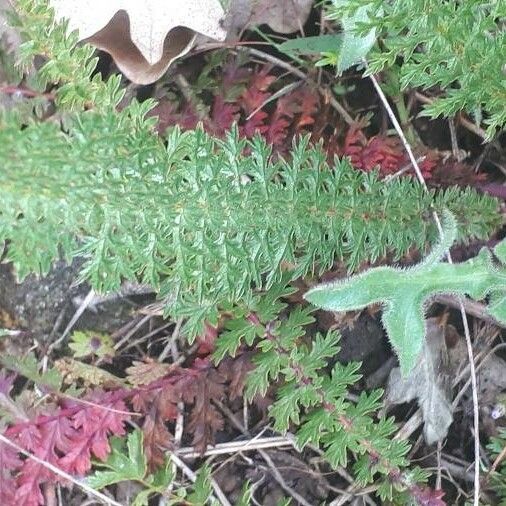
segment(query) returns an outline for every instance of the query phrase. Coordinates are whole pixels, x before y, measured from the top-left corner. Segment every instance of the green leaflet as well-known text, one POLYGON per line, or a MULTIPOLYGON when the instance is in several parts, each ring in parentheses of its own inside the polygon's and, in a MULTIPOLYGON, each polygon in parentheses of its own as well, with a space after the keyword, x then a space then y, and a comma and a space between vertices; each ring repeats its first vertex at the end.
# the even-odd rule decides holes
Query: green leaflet
MULTIPOLYGON (((369 21, 369 17, 367 7, 359 7, 353 15, 345 15, 341 20, 344 32, 342 44, 337 64, 337 71, 339 75, 349 68, 362 62, 373 46, 376 40, 376 29, 369 30, 365 35, 360 35, 356 33, 358 23, 369 21)), ((334 4, 343 5, 345 2, 338 0, 334 0, 334 4)))
MULTIPOLYGON (((441 240, 421 263, 412 268, 378 267, 340 281, 315 287, 305 294, 305 298, 316 306, 333 311, 345 311, 361 309, 371 304, 382 303, 384 307, 383 322, 393 347, 399 358, 401 369, 404 375, 413 368, 421 350, 425 333, 424 306, 431 296, 438 293, 450 293, 470 296, 476 299, 481 299, 492 293, 489 313, 500 321, 506 321, 506 266, 495 264, 490 250, 483 248, 477 257, 459 264, 450 264, 440 261, 445 252, 455 239, 456 227, 455 218, 448 212, 444 212, 443 235, 441 240)), ((502 241, 494 251, 499 260, 504 263, 506 257, 504 253, 505 245, 502 241)))
POLYGON ((142 431, 136 429, 125 438, 111 437, 111 453, 106 462, 97 462, 95 465, 103 469, 98 470, 92 475, 86 478, 86 483, 91 487, 98 490, 123 481, 137 481, 145 488, 137 494, 131 506, 147 506, 151 497, 156 494, 164 494, 173 479, 173 473, 169 463, 159 469, 153 474, 149 473, 143 446, 143 436, 142 431))
POLYGON ((98 489, 123 481, 143 481, 147 473, 147 464, 143 449, 143 439, 141 430, 136 430, 128 435, 125 449, 125 440, 117 437, 111 439, 111 447, 112 451, 106 462, 98 464, 107 470, 96 471, 95 474, 87 478, 87 484, 93 488, 98 489))
POLYGON ((290 39, 281 44, 277 45, 277 49, 289 55, 295 54, 296 55, 316 54, 337 51, 342 47, 343 37, 341 34, 327 34, 323 35, 290 39))
POLYGON ((29 354, 21 358, 17 356, 5 355, 1 357, 0 362, 3 367, 16 373, 32 381, 36 384, 56 391, 60 391, 62 383, 62 379, 60 374, 57 369, 51 368, 43 372, 39 372, 39 364, 33 353, 29 353, 29 354))

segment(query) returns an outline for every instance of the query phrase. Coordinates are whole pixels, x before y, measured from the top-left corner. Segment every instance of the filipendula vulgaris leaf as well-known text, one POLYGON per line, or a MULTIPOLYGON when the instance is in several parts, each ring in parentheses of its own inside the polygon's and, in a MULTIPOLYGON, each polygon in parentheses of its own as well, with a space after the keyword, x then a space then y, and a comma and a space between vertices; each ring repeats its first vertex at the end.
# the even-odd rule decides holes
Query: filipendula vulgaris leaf
MULTIPOLYGON (((207 504, 211 497, 212 492, 211 479, 211 469, 207 465, 203 465, 197 472, 197 478, 192 487, 192 492, 185 498, 187 503, 197 506, 203 506, 207 504)), ((212 501, 211 504, 219 504, 212 501)))
MULTIPOLYGON (((132 503, 132 506, 148 506, 150 498, 154 494, 158 494, 162 495, 167 492, 169 486, 172 482, 174 478, 173 464, 168 459, 166 465, 160 468, 152 475, 148 476, 144 483, 145 485, 147 484, 149 488, 140 491, 136 496, 132 503)), ((167 504, 180 504, 177 500, 173 502, 167 501, 167 504)))
MULTIPOLYGON (((370 269, 362 273, 337 282, 316 286, 305 294, 305 299, 321 308, 334 311, 345 311, 361 309, 369 305, 380 303, 384 306, 383 323, 399 360, 402 373, 407 374, 414 366, 420 353, 425 333, 424 306, 430 296, 439 293, 447 293, 470 296, 476 299, 482 299, 488 294, 494 294, 489 312, 499 320, 505 321, 506 271, 505 267, 494 263, 490 250, 483 248, 477 257, 461 264, 449 264, 441 262, 441 258, 456 238, 456 223, 452 214, 445 210, 443 217, 443 227, 441 240, 421 263, 411 268, 379 267, 370 269)), ((498 256, 503 256, 504 244, 497 247, 498 256)))
POLYGON ((111 437, 111 447, 112 451, 106 462, 97 462, 97 466, 105 469, 96 471, 95 474, 85 479, 88 485, 98 490, 113 484, 125 481, 136 481, 145 488, 136 495, 131 506, 148 506, 150 497, 156 494, 163 495, 174 478, 170 461, 153 474, 149 474, 143 446, 143 432, 137 429, 128 435, 126 442, 124 438, 111 437))

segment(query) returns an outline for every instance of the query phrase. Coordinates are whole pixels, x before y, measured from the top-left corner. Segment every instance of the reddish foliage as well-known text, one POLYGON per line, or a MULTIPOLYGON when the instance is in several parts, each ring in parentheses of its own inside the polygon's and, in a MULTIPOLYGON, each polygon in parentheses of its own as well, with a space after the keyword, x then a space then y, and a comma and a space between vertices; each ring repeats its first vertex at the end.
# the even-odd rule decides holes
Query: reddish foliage
POLYGON ((186 376, 178 374, 169 376, 157 381, 143 389, 138 390, 132 398, 132 405, 135 411, 141 413, 146 414, 142 425, 142 429, 144 434, 144 447, 146 457, 151 467, 161 466, 164 461, 164 452, 171 447, 172 436, 168 429, 166 423, 175 420, 179 413, 177 404, 181 399, 181 390, 186 376))
POLYGON ((7 505, 16 504, 16 494, 17 486, 15 477, 15 473, 22 465, 22 461, 14 450, 8 446, 0 442, 0 504, 7 505))
POLYGON ((220 362, 219 371, 222 376, 229 382, 228 392, 228 396, 231 401, 242 397, 247 375, 254 368, 252 360, 254 353, 252 352, 244 352, 234 359, 230 358, 225 358, 220 362))
POLYGON ((268 90, 272 83, 277 79, 274 75, 269 75, 270 67, 264 67, 260 72, 256 72, 252 74, 247 86, 241 96, 240 102, 242 108, 247 115, 251 115, 260 108, 262 108, 271 94, 268 90))
POLYGON ((198 345, 197 354, 200 357, 208 356, 214 351, 216 339, 218 338, 218 334, 219 330, 218 327, 212 325, 206 322, 203 335, 197 336, 197 341, 198 345))
MULTIPOLYGON (((270 73, 270 67, 266 66, 256 72, 248 72, 242 68, 229 64, 224 67, 223 79, 212 99, 209 117, 203 118, 203 124, 207 131, 218 136, 223 136, 230 128, 234 122, 238 122, 240 135, 250 139, 256 134, 262 134, 278 153, 285 153, 290 149, 292 137, 308 132, 309 126, 313 142, 323 139, 330 156, 336 154, 348 156, 356 168, 368 171, 378 167, 383 175, 392 174, 406 164, 407 159, 397 137, 376 136, 368 140, 358 126, 349 130, 344 139, 343 145, 339 147, 338 133, 325 137, 320 133, 325 130, 326 125, 318 125, 318 131, 313 128, 318 120, 322 122, 321 111, 325 105, 321 102, 318 91, 304 85, 281 96, 273 104, 271 87, 277 78, 270 73), (238 93, 238 88, 243 90, 238 93)), ((183 129, 195 128, 200 120, 193 104, 186 103, 178 113, 178 107, 167 101, 162 100, 152 113, 159 116, 158 128, 161 133, 168 127, 177 124, 183 129)))
MULTIPOLYGON (((322 141, 330 159, 333 155, 346 156, 357 169, 367 171, 378 169, 381 176, 394 174, 400 170, 409 166, 409 160, 404 149, 397 136, 378 135, 367 138, 358 123, 344 132, 335 129, 336 119, 329 111, 327 100, 321 100, 319 92, 307 85, 300 86, 273 100, 274 86, 277 80, 267 65, 254 72, 233 62, 224 63, 221 79, 217 82, 211 104, 209 117, 201 118, 205 129, 214 135, 223 136, 230 128, 234 122, 238 123, 240 135, 249 138, 256 134, 262 134, 278 154, 285 154, 289 151, 293 138, 300 134, 310 133, 312 142, 322 141)), ((422 160, 419 165, 425 179, 437 186, 448 186, 452 184, 477 186, 482 182, 482 176, 474 173, 470 166, 443 157, 441 153, 421 147, 422 160)), ((160 116, 158 127, 162 133, 168 126, 178 124, 184 129, 195 128, 199 119, 195 105, 186 103, 179 112, 177 106, 162 100, 154 112, 160 116)), ((404 174, 414 175, 412 168, 404 174)))
MULTIPOLYGON (((129 418, 122 398, 126 392, 111 392, 95 391, 86 398, 86 403, 73 402, 61 407, 52 415, 39 415, 34 421, 16 424, 7 429, 6 436, 40 459, 57 467, 70 474, 81 475, 90 470, 92 456, 105 461, 110 451, 108 439, 111 435, 125 435, 124 424, 129 418)), ((40 485, 47 481, 56 481, 57 477, 43 465, 29 458, 23 460, 11 458, 8 462, 12 471, 17 475, 16 480, 15 501, 26 506, 37 506, 44 503, 40 485)))
MULTIPOLYGON (((130 408, 141 416, 136 419, 144 433, 145 454, 152 470, 166 461, 165 451, 170 448, 173 440, 169 424, 176 420, 181 409, 180 402, 188 407, 188 423, 184 425, 193 438, 193 443, 198 451, 204 451, 214 440, 215 433, 223 428, 224 422, 221 414, 213 403, 229 397, 236 397, 242 389, 245 373, 251 365, 248 356, 229 361, 230 369, 226 375, 214 367, 208 358, 196 358, 191 368, 183 368, 176 366, 166 366, 166 374, 146 384, 139 380, 135 388, 118 388, 110 391, 96 390, 90 393, 80 401, 64 399, 45 408, 48 414, 40 414, 32 421, 22 421, 12 424, 4 431, 5 436, 35 456, 71 475, 82 476, 90 471, 92 457, 105 461, 110 453, 109 437, 122 436, 126 434, 126 424, 131 418, 130 408)), ((59 481, 59 477, 42 465, 32 459, 22 458, 10 447, 0 444, 0 504, 8 505, 17 503, 29 506, 38 506, 44 504, 41 485, 59 481)), ((214 327, 208 326, 208 333, 203 338, 200 349, 201 355, 206 355, 213 349, 217 331, 214 327)), ((0 383, 4 395, 8 395, 13 379, 2 377, 0 383)), ((145 373, 145 368, 140 369, 138 364, 129 371, 134 374, 145 373)), ((163 364, 159 364, 159 371, 163 374, 163 364)))
POLYGON ((421 165, 424 165, 428 162, 433 164, 431 171, 431 183, 435 186, 448 186, 453 185, 478 187, 485 191, 483 184, 487 178, 486 174, 481 172, 477 173, 471 165, 458 161, 453 158, 443 158, 440 153, 432 151, 428 153, 427 158, 421 165))
POLYGON ((70 474, 84 475, 91 467, 91 454, 104 462, 111 450, 107 438, 111 435, 121 436, 125 434, 124 423, 131 418, 127 411, 127 407, 122 399, 114 399, 114 393, 96 391, 85 400, 95 404, 79 410, 71 419, 71 425, 74 431, 71 438, 67 442, 65 451, 66 455, 59 461, 59 465, 70 474))
POLYGON ((443 501, 444 491, 437 489, 432 489, 428 487, 421 488, 416 486, 413 491, 413 495, 416 501, 419 506, 445 506, 447 502, 443 501))
POLYGON ((208 130, 215 135, 221 135, 230 128, 231 125, 239 118, 240 108, 237 103, 226 103, 222 96, 219 95, 214 98, 214 102, 212 108, 211 121, 208 130))
POLYGON ((196 359, 195 366, 201 371, 195 380, 183 391, 183 400, 194 405, 191 410, 188 428, 193 435, 193 440, 192 442, 198 452, 204 452, 210 441, 212 441, 216 432, 223 429, 224 421, 222 415, 212 403, 214 401, 222 401, 225 397, 225 379, 211 364, 208 359, 196 359))
POLYGON ((406 160, 400 141, 394 137, 376 136, 366 140, 361 130, 357 128, 351 128, 346 135, 341 154, 349 158, 353 166, 361 170, 370 171, 379 166, 383 174, 390 174, 394 173, 402 167, 406 160))

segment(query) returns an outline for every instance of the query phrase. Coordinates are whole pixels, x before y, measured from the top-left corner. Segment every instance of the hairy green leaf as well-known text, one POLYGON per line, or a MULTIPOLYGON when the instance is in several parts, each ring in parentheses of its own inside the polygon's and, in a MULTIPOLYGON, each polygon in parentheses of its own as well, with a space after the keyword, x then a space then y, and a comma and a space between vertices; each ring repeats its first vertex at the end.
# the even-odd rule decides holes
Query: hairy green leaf
MULTIPOLYGON (((442 239, 424 261, 412 268, 378 267, 340 281, 315 287, 305 294, 306 299, 317 306, 331 311, 345 311, 361 309, 372 304, 380 303, 384 305, 383 322, 393 347, 399 358, 401 370, 404 374, 408 373, 414 366, 421 350, 425 333, 424 306, 432 295, 439 293, 450 293, 470 296, 479 300, 493 292, 495 297, 490 309, 490 314, 504 322, 504 297, 506 289, 506 270, 495 265, 490 251, 483 248, 477 257, 461 264, 447 264, 440 261, 444 253, 455 239, 456 229, 455 218, 447 211, 444 216, 442 239)), ((497 251, 502 252, 503 245, 497 251)))

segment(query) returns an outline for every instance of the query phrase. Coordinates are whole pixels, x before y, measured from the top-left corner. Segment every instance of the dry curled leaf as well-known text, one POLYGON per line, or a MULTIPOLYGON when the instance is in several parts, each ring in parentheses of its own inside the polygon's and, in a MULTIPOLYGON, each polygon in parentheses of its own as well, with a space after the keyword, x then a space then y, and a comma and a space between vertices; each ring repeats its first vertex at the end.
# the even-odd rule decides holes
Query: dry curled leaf
POLYGON ((174 59, 187 53, 194 44, 198 33, 216 40, 223 40, 226 35, 220 21, 225 14, 219 0, 173 0, 169 2, 161 0, 146 0, 142 2, 134 0, 50 0, 58 18, 68 18, 70 30, 79 30, 79 38, 111 54, 119 68, 132 81, 141 84, 147 84, 155 81, 165 72, 174 59))
POLYGON ((267 24, 276 32, 289 33, 300 29, 309 15, 313 0, 232 0, 225 12, 221 0, 173 0, 169 2, 161 0, 147 0, 140 2, 133 0, 49 0, 58 19, 65 18, 69 20, 69 30, 79 30, 79 38, 111 54, 119 68, 131 81, 140 84, 149 84, 160 78, 175 59, 187 53, 196 43, 198 38, 224 41, 228 33, 236 34, 248 26, 267 24))
POLYGON ((148 359, 144 362, 134 361, 132 366, 126 369, 127 375, 127 381, 134 386, 146 385, 166 376, 174 369, 173 365, 158 362, 152 359, 148 359))
POLYGON ((427 443, 432 444, 445 438, 449 427, 453 420, 453 412, 450 395, 448 370, 447 366, 448 360, 443 327, 439 324, 437 318, 431 318, 426 321, 426 338, 416 366, 405 376, 401 375, 400 369, 396 368, 392 370, 389 378, 386 397, 388 402, 394 404, 409 402, 416 399, 421 409, 424 423, 424 435, 427 443))

